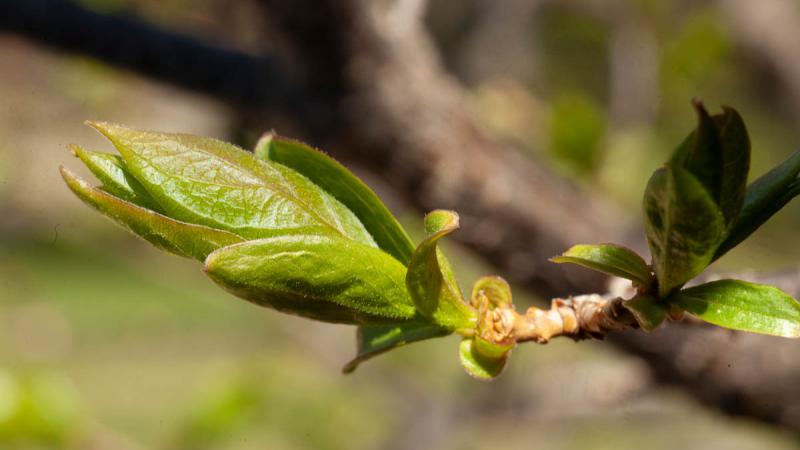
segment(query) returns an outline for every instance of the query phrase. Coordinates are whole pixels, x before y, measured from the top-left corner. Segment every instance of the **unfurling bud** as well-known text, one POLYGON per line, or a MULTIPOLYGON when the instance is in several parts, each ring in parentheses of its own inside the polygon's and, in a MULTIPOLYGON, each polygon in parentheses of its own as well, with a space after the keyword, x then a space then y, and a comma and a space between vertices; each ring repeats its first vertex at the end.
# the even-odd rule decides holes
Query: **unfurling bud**
POLYGON ((219 286, 239 297, 262 306, 316 320, 360 325, 358 357, 348 367, 350 371, 361 361, 404 343, 460 332, 472 332, 476 314, 463 300, 445 258, 435 243, 453 229, 454 212, 439 211, 431 215, 440 226, 417 248, 378 197, 348 170, 324 154, 301 143, 272 135, 260 141, 255 154, 218 140, 187 135, 138 131, 107 123, 91 122, 92 126, 112 142, 121 155, 99 154, 72 145, 70 149, 102 183, 96 188, 63 167, 60 171, 69 188, 84 202, 150 243, 169 252, 204 262, 203 271, 219 286))

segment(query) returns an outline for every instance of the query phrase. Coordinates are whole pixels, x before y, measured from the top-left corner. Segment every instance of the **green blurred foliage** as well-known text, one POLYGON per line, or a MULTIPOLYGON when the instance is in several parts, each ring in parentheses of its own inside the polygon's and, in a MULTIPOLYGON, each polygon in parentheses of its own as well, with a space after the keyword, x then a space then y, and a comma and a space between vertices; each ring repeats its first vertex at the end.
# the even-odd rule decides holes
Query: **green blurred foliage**
POLYGON ((555 157, 566 165, 575 173, 580 176, 585 176, 594 172, 601 160, 603 139, 606 128, 606 121, 602 108, 587 96, 574 92, 562 92, 551 102, 550 129, 550 151, 555 157))
POLYGON ((16 374, 0 369, 0 445, 12 447, 17 449, 40 446, 47 447, 71 447, 70 443, 77 439, 82 430, 83 411, 79 395, 73 383, 61 374, 43 371, 24 374, 16 374))
POLYGON ((662 50, 660 70, 664 98, 678 103, 677 107, 684 107, 686 94, 703 88, 724 78, 728 73, 723 72, 732 57, 733 45, 721 19, 710 10, 702 9, 690 14, 669 37, 662 50))
POLYGON ((537 87, 550 94, 576 90, 587 92, 597 98, 606 99, 606 87, 608 83, 609 64, 608 64, 610 33, 609 25, 591 14, 575 9, 563 8, 556 4, 548 4, 542 8, 537 18, 538 25, 532 38, 541 50, 541 70, 545 73, 541 85, 537 87))

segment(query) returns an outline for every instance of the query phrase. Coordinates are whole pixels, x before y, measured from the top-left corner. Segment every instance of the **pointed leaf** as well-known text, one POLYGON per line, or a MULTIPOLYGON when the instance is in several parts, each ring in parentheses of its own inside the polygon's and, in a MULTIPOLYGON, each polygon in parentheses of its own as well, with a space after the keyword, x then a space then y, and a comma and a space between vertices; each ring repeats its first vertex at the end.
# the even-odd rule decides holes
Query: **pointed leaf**
POLYGON ((729 225, 737 219, 742 208, 745 196, 748 175, 750 167, 750 158, 751 149, 750 139, 743 120, 736 110, 723 106, 724 114, 714 116, 715 125, 719 133, 722 147, 722 172, 721 191, 718 203, 720 209, 729 225))
POLYGON ((429 323, 421 322, 407 322, 398 324, 384 325, 362 325, 357 328, 357 357, 352 360, 342 369, 344 373, 351 373, 363 362, 388 351, 407 344, 419 341, 449 335, 451 331, 429 323))
POLYGON ((421 242, 411 257, 406 278, 406 284, 412 299, 421 315, 448 329, 470 328, 475 315, 473 310, 465 303, 448 263, 436 245, 440 239, 458 228, 458 215, 450 211, 437 210, 428 214, 425 219, 425 226, 428 237, 421 242))
POLYGON ((642 329, 649 332, 653 330, 666 319, 668 310, 665 303, 657 301, 654 297, 646 295, 640 295, 623 302, 623 306, 630 311, 634 316, 642 329))
POLYGON ((655 172, 651 178, 645 191, 644 204, 645 224, 648 242, 653 259, 653 266, 659 285, 659 296, 662 298, 704 270, 711 260, 715 251, 725 234, 725 226, 723 216, 705 189, 693 175, 678 167, 667 166, 655 172))
POLYGON ((258 158, 279 163, 296 171, 303 175, 334 197, 353 212, 372 236, 379 247, 396 258, 404 264, 408 264, 415 245, 389 210, 371 189, 342 165, 322 152, 298 141, 267 134, 257 144, 255 154, 258 158))
POLYGON ((204 270, 209 277, 229 292, 251 302, 283 312, 328 322, 359 324, 383 324, 400 322, 412 319, 415 315, 415 308, 404 285, 405 267, 385 252, 341 237, 312 235, 292 235, 255 240, 222 248, 209 255, 205 262, 204 270))
POLYGON ((768 172, 749 185, 745 196, 744 205, 738 218, 725 241, 721 244, 715 255, 715 260, 740 243, 745 239, 782 208, 800 192, 800 186, 797 177, 800 172, 800 151, 796 151, 785 161, 768 172))
POLYGON ((722 179, 721 169, 723 164, 723 155, 721 141, 713 120, 701 102, 693 100, 693 105, 697 113, 698 119, 698 125, 672 158, 672 165, 683 168, 693 174, 706 189, 715 201, 720 198, 722 179))
POLYGON ((374 241, 357 218, 343 205, 305 177, 281 165, 258 160, 252 154, 232 145, 214 139, 185 135, 138 131, 107 123, 89 123, 111 140, 122 156, 129 173, 139 181, 170 217, 233 232, 248 239, 291 234, 325 234, 345 237, 369 245, 374 245, 374 241))
POLYGON ((463 367, 468 374, 477 379, 486 381, 491 380, 500 375, 505 367, 507 360, 507 353, 498 358, 490 358, 477 351, 475 343, 472 339, 465 339, 460 342, 459 351, 460 361, 463 367))
POLYGON ((707 283, 680 291, 668 300, 705 321, 716 325, 732 329, 785 337, 800 337, 800 303, 776 287, 735 280, 726 279, 707 283))
POLYGON ((81 160, 94 175, 101 181, 103 190, 123 200, 157 212, 161 212, 160 207, 136 179, 127 172, 122 158, 116 155, 88 151, 74 144, 69 146, 72 153, 81 160))
POLYGON ((241 242, 242 238, 232 233, 203 226, 179 222, 157 213, 125 201, 93 187, 66 169, 62 167, 61 174, 70 189, 84 202, 159 248, 178 255, 203 260, 210 253, 219 248, 241 242))
POLYGON ((693 103, 698 114, 698 126, 680 146, 671 160, 671 164, 689 171, 703 185, 719 208, 725 218, 725 222, 728 226, 736 219, 742 207, 750 161, 750 140, 743 121, 737 112, 731 108, 723 107, 723 114, 710 116, 701 102, 697 101, 693 103))
POLYGON ((622 246, 611 244, 600 244, 596 245, 575 245, 560 256, 554 257, 549 260, 558 263, 574 263, 598 271, 615 276, 628 279, 645 288, 650 286, 652 278, 650 270, 645 261, 636 253, 622 246))

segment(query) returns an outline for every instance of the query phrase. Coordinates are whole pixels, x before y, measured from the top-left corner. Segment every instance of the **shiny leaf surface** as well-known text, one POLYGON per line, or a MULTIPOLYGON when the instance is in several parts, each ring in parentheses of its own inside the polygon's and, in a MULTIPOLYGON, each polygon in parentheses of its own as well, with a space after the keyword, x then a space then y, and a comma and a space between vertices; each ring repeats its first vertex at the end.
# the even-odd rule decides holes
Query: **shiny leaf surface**
POLYGON ((402 227, 384 204, 372 190, 345 167, 329 156, 301 142, 273 135, 268 133, 257 144, 255 154, 258 158, 276 162, 292 169, 303 175, 334 197, 356 215, 380 248, 393 256, 404 264, 408 264, 415 246, 402 227))
POLYGON ((628 279, 638 285, 646 288, 650 286, 652 277, 649 268, 644 260, 636 253, 622 246, 611 244, 599 244, 595 245, 575 245, 561 255, 551 258, 551 261, 558 263, 574 263, 598 271, 615 276, 628 279))
POLYGON ((232 233, 203 226, 180 222, 134 204, 127 202, 99 189, 93 187, 65 168, 61 168, 61 173, 69 188, 83 201, 87 204, 157 247, 180 256, 190 257, 202 261, 210 253, 219 248, 241 242, 242 238, 232 233))
POLYGON ((776 287, 735 280, 728 279, 711 282, 680 291, 668 300, 705 321, 726 328, 785 337, 800 337, 800 303, 776 287))
POLYGON ((205 262, 204 270, 209 277, 229 292, 251 302, 283 312, 328 322, 359 324, 397 323, 415 318, 416 310, 404 285, 405 267, 392 257, 381 250, 340 237, 313 235, 292 235, 255 240, 222 248, 209 255, 205 262))
POLYGON ((91 125, 111 140, 122 156, 129 173, 139 181, 171 218, 234 232, 248 239, 291 234, 310 234, 340 236, 369 245, 375 245, 370 235, 351 211, 305 177, 281 165, 258 160, 250 153, 218 140, 187 135, 138 131, 107 123, 91 123, 91 125))
POLYGON ((653 266, 659 285, 659 296, 663 298, 690 279, 702 272, 710 262, 717 247, 725 235, 725 221, 713 200, 700 182, 689 172, 677 167, 668 166, 655 172, 648 183, 644 198, 645 225, 648 242, 653 259, 653 266))

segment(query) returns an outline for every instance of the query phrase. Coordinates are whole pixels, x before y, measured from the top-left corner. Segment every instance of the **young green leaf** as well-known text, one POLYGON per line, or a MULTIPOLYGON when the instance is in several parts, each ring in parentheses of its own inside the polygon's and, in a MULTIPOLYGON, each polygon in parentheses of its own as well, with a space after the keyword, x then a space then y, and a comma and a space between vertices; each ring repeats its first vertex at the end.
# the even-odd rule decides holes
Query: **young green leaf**
POLYGON ((599 244, 597 245, 578 245, 574 246, 561 255, 551 258, 550 261, 557 263, 574 263, 601 272, 633 281, 637 285, 648 289, 652 281, 652 276, 649 268, 644 260, 636 253, 622 246, 611 244, 599 244))
POLYGON ((718 258, 739 244, 782 208, 800 192, 800 182, 797 178, 800 171, 800 151, 796 151, 788 159, 759 178, 748 186, 742 211, 725 241, 721 244, 716 253, 714 259, 718 258))
POLYGON ((495 378, 501 374, 506 364, 508 355, 508 351, 502 353, 502 356, 494 358, 486 356, 484 353, 477 351, 477 346, 474 339, 463 339, 459 346, 459 351, 460 361, 466 372, 474 378, 487 381, 495 378))
POLYGON ((193 258, 202 261, 210 253, 219 248, 242 242, 242 238, 232 233, 203 226, 176 221, 160 214, 125 201, 93 187, 62 166, 61 174, 68 186, 82 201, 162 250, 181 256, 193 258))
POLYGON ((668 300, 705 321, 726 328, 785 337, 800 337, 800 304, 786 293, 775 287, 736 280, 726 279, 711 282, 680 291, 668 300))
POLYGON ((139 131, 105 123, 89 123, 111 140, 122 156, 129 173, 139 181, 170 217, 183 221, 204 225, 233 232, 248 239, 293 234, 298 235, 305 234, 342 236, 374 247, 374 242, 357 217, 343 205, 305 177, 281 165, 258 160, 252 154, 232 145, 214 139, 178 134, 169 134, 139 131))
POLYGON ((403 322, 416 317, 416 310, 404 285, 405 267, 385 252, 351 240, 334 236, 306 235, 291 235, 254 240, 222 248, 210 254, 205 261, 204 270, 209 277, 226 290, 243 299, 283 312, 328 322, 359 324, 383 324, 403 322))
POLYGON ((630 311, 634 316, 642 329, 649 332, 653 330, 666 319, 668 310, 665 304, 656 300, 653 296, 642 295, 623 302, 623 306, 630 311))
POLYGON ((449 335, 451 331, 426 322, 410 322, 386 325, 362 325, 357 328, 357 357, 346 364, 342 370, 345 373, 351 373, 364 361, 400 346, 419 341, 449 335))
POLYGON ((723 114, 714 116, 714 122, 720 136, 722 148, 722 176, 719 199, 717 200, 719 207, 726 219, 726 223, 730 226, 738 217, 742 208, 746 192, 747 179, 750 167, 751 151, 750 139, 743 120, 736 110, 723 106, 723 114))
POLYGON ((694 105, 698 115, 698 126, 680 146, 671 160, 672 165, 689 171, 703 185, 719 208, 725 218, 726 225, 733 223, 742 208, 750 162, 750 140, 743 121, 737 112, 731 108, 723 107, 723 114, 711 117, 698 100, 694 105))
POLYGON ((74 144, 69 146, 71 152, 83 162, 87 167, 102 183, 102 189, 116 197, 137 205, 158 212, 162 212, 159 206, 135 178, 128 173, 122 158, 116 155, 88 151, 74 144))
POLYGON ((475 313, 465 302, 448 263, 436 244, 440 239, 459 227, 458 215, 452 211, 436 210, 425 216, 425 226, 428 237, 420 243, 412 255, 406 276, 406 283, 408 290, 420 314, 449 329, 471 328, 475 313))
POLYGON ((648 242, 653 259, 653 266, 659 285, 659 297, 663 298, 690 279, 702 272, 710 262, 717 247, 725 236, 725 224, 723 216, 706 190, 694 176, 686 170, 668 165, 654 173, 647 185, 644 198, 645 225, 648 242))
POLYGON ((372 236, 379 247, 396 258, 404 264, 408 264, 415 245, 389 210, 371 189, 342 165, 322 152, 298 141, 283 138, 270 133, 263 136, 256 146, 254 153, 260 159, 277 162, 302 174, 335 198, 352 211, 372 236))
POLYGON ((719 198, 722 175, 721 170, 723 159, 720 136, 714 125, 714 121, 700 101, 692 101, 698 117, 698 122, 697 126, 677 149, 670 161, 670 165, 683 168, 693 174, 715 200, 719 198))

